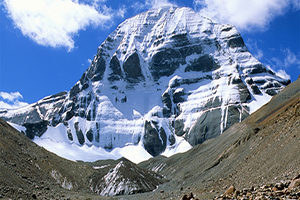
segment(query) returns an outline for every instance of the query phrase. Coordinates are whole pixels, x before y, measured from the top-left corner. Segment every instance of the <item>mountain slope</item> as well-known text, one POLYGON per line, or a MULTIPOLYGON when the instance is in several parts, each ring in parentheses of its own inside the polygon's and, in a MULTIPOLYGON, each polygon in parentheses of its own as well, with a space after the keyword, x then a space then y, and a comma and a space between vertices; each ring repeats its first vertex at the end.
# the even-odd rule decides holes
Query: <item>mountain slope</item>
MULTIPOLYGON (((297 81, 289 85, 280 93, 272 98, 270 102, 265 105, 242 122, 234 125, 227 130, 220 136, 214 139, 209 140, 195 147, 191 150, 185 153, 175 155, 169 158, 161 157, 157 157, 141 163, 140 166, 153 170, 167 176, 167 178, 172 178, 172 181, 164 185, 160 186, 158 190, 164 190, 164 194, 154 193, 152 198, 158 198, 179 196, 184 193, 188 194, 192 191, 199 199, 209 199, 218 194, 222 194, 230 185, 234 185, 239 190, 253 186, 259 187, 264 184, 290 180, 300 173, 300 78, 297 81)), ((142 199, 144 196, 138 196, 137 199, 142 199)))
MULTIPOLYGON (((70 91, 47 97, 29 106, 16 110, 2 111, 0 115, 3 119, 25 127, 24 131, 28 137, 34 138, 37 143, 42 144, 53 141, 50 146, 61 143, 69 146, 73 144, 99 147, 109 151, 130 146, 138 147, 139 151, 147 150, 143 154, 145 158, 162 154, 169 155, 187 150, 193 146, 219 135, 232 125, 242 120, 285 87, 290 81, 276 75, 273 71, 263 65, 251 55, 244 43, 242 37, 233 26, 216 23, 200 15, 189 8, 165 8, 145 12, 126 20, 117 27, 100 46, 90 66, 70 91)), ((127 156, 132 152, 126 152, 123 156, 127 156)))
POLYGON ((0 198, 45 199, 111 199, 99 196, 127 194, 132 194, 151 191, 156 189, 157 185, 164 182, 163 178, 157 174, 139 167, 125 159, 113 161, 108 160, 95 163, 72 162, 59 157, 38 146, 5 122, 0 119, 0 134, 1 138, 0 143, 0 198), (99 181, 106 180, 113 175, 114 181, 110 180, 102 183, 100 188, 99 181))

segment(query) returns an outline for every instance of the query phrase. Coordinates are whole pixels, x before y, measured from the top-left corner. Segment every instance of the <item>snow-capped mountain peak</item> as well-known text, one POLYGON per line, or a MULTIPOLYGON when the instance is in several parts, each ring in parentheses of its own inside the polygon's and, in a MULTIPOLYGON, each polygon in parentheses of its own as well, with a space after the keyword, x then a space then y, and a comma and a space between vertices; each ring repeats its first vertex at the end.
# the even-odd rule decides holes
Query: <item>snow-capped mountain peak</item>
POLYGON ((26 135, 38 141, 49 139, 66 144, 73 144, 105 149, 112 152, 116 150, 131 147, 138 147, 144 151, 145 159, 160 154, 169 155, 187 150, 193 145, 201 143, 207 139, 217 136, 234 123, 242 120, 266 102, 290 82, 278 76, 252 56, 245 45, 241 36, 234 26, 216 23, 189 8, 162 8, 148 11, 126 20, 117 27, 99 47, 97 53, 90 66, 69 92, 47 97, 37 103, 22 109, 0 113, 0 116, 14 123, 26 127, 26 135))

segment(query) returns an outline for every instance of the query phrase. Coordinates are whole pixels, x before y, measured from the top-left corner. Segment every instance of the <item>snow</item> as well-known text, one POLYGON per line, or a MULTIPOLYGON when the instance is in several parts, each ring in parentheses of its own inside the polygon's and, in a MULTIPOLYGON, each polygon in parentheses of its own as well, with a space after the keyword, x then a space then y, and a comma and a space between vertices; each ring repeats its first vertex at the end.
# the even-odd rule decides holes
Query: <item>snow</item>
POLYGON ((26 130, 26 128, 25 127, 14 123, 8 122, 8 124, 12 126, 14 128, 20 132, 25 132, 26 130))
POLYGON ((65 142, 54 141, 53 139, 46 138, 41 138, 35 137, 33 141, 40 146, 57 155, 66 159, 74 161, 81 160, 81 161, 92 162, 99 160, 113 159, 116 160, 122 157, 124 157, 131 161, 135 163, 139 163, 143 161, 147 160, 152 157, 141 145, 131 145, 121 148, 116 148, 109 152, 103 148, 94 146, 83 145, 81 146, 77 144, 73 143, 65 142))
POLYGON ((248 105, 248 106, 250 109, 250 114, 254 113, 257 110, 265 104, 269 102, 270 101, 272 97, 271 96, 264 93, 261 95, 254 95, 254 100, 251 101, 248 105))
POLYGON ((166 149, 161 155, 168 157, 169 157, 178 153, 183 153, 191 149, 192 147, 186 140, 180 137, 179 136, 176 140, 177 142, 176 144, 172 146, 168 146, 166 149))

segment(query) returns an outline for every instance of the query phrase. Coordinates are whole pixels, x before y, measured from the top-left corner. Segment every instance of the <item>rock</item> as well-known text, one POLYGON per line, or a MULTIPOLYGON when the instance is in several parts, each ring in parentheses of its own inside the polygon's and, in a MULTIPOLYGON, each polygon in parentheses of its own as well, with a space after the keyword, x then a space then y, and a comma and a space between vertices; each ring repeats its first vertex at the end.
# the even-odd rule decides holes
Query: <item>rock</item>
POLYGON ((250 69, 250 74, 254 74, 263 73, 267 72, 266 68, 261 64, 255 64, 257 65, 253 65, 251 71, 250 69))
POLYGON ((197 59, 193 61, 185 68, 185 72, 194 71, 201 71, 206 72, 215 70, 219 68, 220 67, 215 61, 212 57, 206 54, 206 55, 201 56, 197 59))
POLYGON ((113 82, 114 81, 121 80, 119 79, 123 78, 123 74, 121 68, 120 63, 116 55, 114 55, 111 60, 109 65, 111 70, 112 70, 112 72, 109 76, 108 80, 113 82))
POLYGON ((49 123, 48 121, 43 120, 43 121, 36 123, 26 123, 22 125, 26 128, 26 129, 25 133, 28 138, 32 139, 36 136, 40 137, 41 135, 47 131, 47 127, 49 123))
POLYGON ((67 129, 67 135, 69 140, 72 141, 73 141, 73 137, 71 131, 71 129, 67 129))
POLYGON ((84 136, 82 132, 82 131, 79 126, 79 122, 75 122, 74 125, 74 126, 78 140, 81 145, 83 145, 85 141, 84 136))
POLYGON ((139 81, 144 79, 144 77, 141 70, 140 61, 138 54, 135 52, 126 59, 123 65, 123 67, 127 81, 132 82, 130 83, 135 83, 139 82, 139 81))
POLYGON ((292 179, 293 180, 300 179, 300 174, 299 174, 292 179))
POLYGON ((177 119, 176 121, 175 119, 174 125, 175 133, 177 136, 181 136, 185 134, 185 131, 183 130, 184 128, 184 121, 181 119, 177 119))
POLYGON ((274 89, 267 89, 266 92, 268 94, 271 96, 273 96, 277 94, 276 90, 274 89))
POLYGON ((261 92, 257 86, 258 85, 253 84, 252 86, 251 84, 251 88, 254 94, 261 94, 261 92))
POLYGON ((157 156, 158 155, 165 150, 166 146, 166 134, 163 128, 161 126, 160 130, 158 126, 149 121, 146 121, 145 124, 145 132, 143 137, 144 147, 147 151, 149 153, 153 156, 157 156))
POLYGON ((232 196, 234 193, 236 189, 235 188, 232 184, 225 192, 224 195, 228 196, 232 196))
POLYGON ((204 141, 208 139, 213 138, 220 134, 220 129, 221 113, 221 109, 216 109, 203 113, 194 125, 193 125, 188 133, 187 137, 187 141, 193 146, 203 143, 204 141))
POLYGON ((245 45, 243 40, 241 36, 240 35, 236 35, 236 36, 229 39, 228 41, 228 45, 232 48, 240 47, 244 47, 245 45))
POLYGON ((189 200, 187 195, 186 194, 180 199, 183 200, 189 200))
POLYGON ((91 128, 86 134, 87 139, 91 142, 93 141, 93 131, 91 128))
POLYGON ((92 80, 93 82, 97 81, 102 80, 103 76, 105 71, 106 65, 105 61, 101 55, 96 61, 96 62, 93 61, 90 67, 87 72, 87 74, 88 78, 92 80))
POLYGON ((158 80, 160 77, 165 76, 169 76, 174 73, 177 68, 178 68, 180 64, 184 64, 185 63, 185 59, 181 56, 180 52, 177 51, 169 48, 162 51, 157 52, 152 58, 150 65, 150 70, 154 80, 158 80))
POLYGON ((298 187, 299 185, 300 187, 300 177, 299 179, 295 179, 291 181, 290 185, 288 187, 289 190, 292 190, 298 187))

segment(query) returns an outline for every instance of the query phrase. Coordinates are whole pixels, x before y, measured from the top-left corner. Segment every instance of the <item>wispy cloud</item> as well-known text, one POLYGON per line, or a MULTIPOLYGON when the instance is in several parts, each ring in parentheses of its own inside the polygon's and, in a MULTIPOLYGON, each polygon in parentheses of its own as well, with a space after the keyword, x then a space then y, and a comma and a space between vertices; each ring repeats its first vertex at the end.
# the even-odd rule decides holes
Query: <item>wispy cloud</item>
POLYGON ((280 15, 286 12, 290 8, 296 9, 300 9, 300 5, 299 0, 250 0, 246 1, 236 0, 193 0, 194 6, 199 11, 204 15, 209 17, 221 23, 228 23, 232 24, 236 26, 240 29, 248 30, 252 30, 252 28, 256 28, 256 30, 264 30, 268 25, 275 17, 280 15))
POLYGON ((247 39, 246 44, 248 48, 254 57, 259 60, 263 58, 264 57, 264 53, 263 52, 258 46, 257 41, 251 39, 247 39))
POLYGON ((146 6, 149 7, 153 8, 156 9, 154 8, 170 7, 175 7, 176 5, 176 4, 171 2, 167 0, 146 0, 145 3, 146 6))
POLYGON ((65 47, 69 50, 74 49, 74 43, 73 36, 80 30, 85 29, 88 25, 98 26, 102 26, 112 19, 113 14, 108 12, 99 11, 99 2, 103 2, 103 0, 94 0, 91 5, 81 3, 77 0, 4 0, 4 6, 7 11, 8 15, 13 21, 16 27, 21 30, 22 34, 28 37, 37 43, 41 45, 53 47, 65 47))
POLYGON ((24 99, 23 98, 23 96, 18 92, 13 92, 9 93, 5 92, 0 92, 0 110, 7 109, 14 109, 26 106, 29 104, 20 100, 24 99))
POLYGON ((291 51, 290 49, 286 48, 281 50, 283 57, 282 55, 282 59, 277 58, 279 57, 274 57, 270 59, 270 61, 275 67, 282 68, 287 68, 292 66, 296 66, 300 71, 300 53, 297 54, 291 51))

